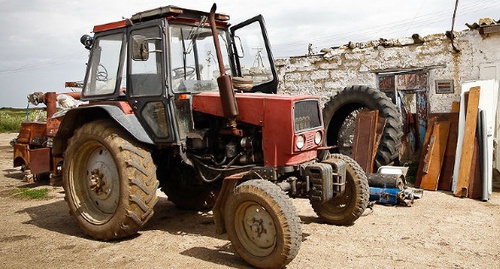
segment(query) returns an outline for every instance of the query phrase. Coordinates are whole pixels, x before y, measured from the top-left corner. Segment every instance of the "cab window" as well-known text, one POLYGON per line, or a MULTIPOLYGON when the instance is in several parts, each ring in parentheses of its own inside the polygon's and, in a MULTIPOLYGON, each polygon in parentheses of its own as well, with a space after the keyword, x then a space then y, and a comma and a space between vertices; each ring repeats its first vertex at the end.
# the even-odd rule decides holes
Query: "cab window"
POLYGON ((132 30, 129 43, 132 51, 132 59, 129 67, 130 69, 130 80, 127 86, 131 96, 135 97, 142 96, 160 96, 163 91, 162 64, 163 60, 161 31, 159 27, 154 27, 132 30))
POLYGON ((109 95, 114 93, 118 83, 122 83, 120 78, 121 72, 119 69, 124 37, 123 32, 114 34, 97 37, 94 42, 91 54, 91 58, 83 91, 83 96, 96 96, 109 95))
MULTIPOLYGON (((171 62, 170 71, 170 76, 172 84, 172 88, 174 92, 195 92, 217 90, 217 84, 216 79, 219 75, 218 65, 211 29, 203 26, 171 25, 169 30, 171 62)), ((228 48, 229 44, 226 32, 219 30, 218 35, 220 41, 222 54, 226 64, 230 63, 228 56, 228 48)), ((228 65, 226 69, 227 73, 230 73, 231 69, 228 65)))

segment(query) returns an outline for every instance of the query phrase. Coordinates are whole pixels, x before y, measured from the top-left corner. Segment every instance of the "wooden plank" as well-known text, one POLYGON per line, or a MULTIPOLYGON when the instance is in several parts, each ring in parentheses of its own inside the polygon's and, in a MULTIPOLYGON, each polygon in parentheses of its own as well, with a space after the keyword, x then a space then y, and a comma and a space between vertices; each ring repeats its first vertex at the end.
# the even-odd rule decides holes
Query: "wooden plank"
POLYGON ((372 156, 373 160, 375 160, 378 148, 380 144, 383 134, 383 132, 385 128, 386 122, 385 118, 381 117, 378 116, 379 115, 379 111, 377 110, 377 121, 378 119, 376 134, 376 140, 373 153, 372 156))
POLYGON ((447 146, 443 162, 443 165, 441 169, 441 174, 439 182, 438 189, 443 190, 450 191, 452 183, 453 171, 455 160, 456 149, 458 136, 458 116, 456 121, 450 121, 450 128, 448 138, 447 146))
POLYGON ((443 161, 443 164, 441 168, 441 172, 438 183, 438 189, 441 190, 450 191, 451 189, 455 159, 456 150, 458 138, 458 127, 459 117, 458 113, 436 113, 431 115, 437 118, 442 121, 446 120, 450 122, 450 126, 447 144, 443 161))
POLYGON ((476 133, 477 121, 478 110, 480 91, 480 87, 472 87, 469 92, 465 122, 465 128, 458 174, 457 185, 454 194, 455 196, 464 197, 468 196, 469 179, 472 168, 471 162, 473 157, 474 145, 474 141, 476 133))
POLYGON ((420 187, 422 177, 424 174, 423 167, 424 169, 424 159, 426 154, 427 154, 429 143, 433 128, 432 127, 436 121, 436 117, 431 117, 428 122, 428 126, 432 126, 427 129, 427 130, 423 145, 421 151, 420 159, 416 177, 415 184, 416 187, 420 187))
POLYGON ((474 141, 474 150, 473 154, 472 163, 473 168, 471 170, 469 185, 468 198, 477 199, 481 199, 482 197, 483 191, 480 161, 481 155, 479 143, 479 139, 477 137, 474 141))
POLYGON ((479 111, 484 110, 484 123, 485 121, 483 140, 482 138, 479 142, 483 157, 479 159, 484 160, 482 174, 484 187, 483 190, 483 200, 488 200, 492 192, 492 170, 494 159, 494 139, 498 120, 497 119, 500 84, 498 80, 481 80, 465 83, 462 86, 462 90, 466 90, 475 87, 480 87, 479 111))
POLYGON ((376 151, 376 134, 378 118, 378 110, 373 111, 364 111, 359 113, 356 119, 355 135, 353 143, 353 159, 356 160, 363 170, 367 173, 373 172, 374 155, 373 152, 376 151))
POLYGON ((450 121, 442 121, 440 122, 435 122, 433 127, 432 134, 429 143, 429 149, 424 160, 423 175, 421 181, 420 188, 427 190, 437 190, 441 169, 443 163, 448 137, 450 125, 450 121))

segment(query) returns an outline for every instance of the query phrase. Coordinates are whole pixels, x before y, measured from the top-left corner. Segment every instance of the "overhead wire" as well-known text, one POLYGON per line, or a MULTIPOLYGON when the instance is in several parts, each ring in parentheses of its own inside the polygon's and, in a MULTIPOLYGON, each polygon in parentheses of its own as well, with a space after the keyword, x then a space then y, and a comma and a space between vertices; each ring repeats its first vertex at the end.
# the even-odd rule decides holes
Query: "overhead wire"
MULTIPOLYGON (((431 23, 434 24, 447 22, 450 18, 448 9, 432 12, 425 14, 419 15, 425 1, 423 0, 415 16, 410 19, 401 20, 396 23, 392 22, 379 25, 355 31, 348 29, 341 31, 334 32, 330 34, 310 38, 306 42, 305 40, 273 44, 274 48, 277 49, 275 54, 279 57, 288 56, 301 52, 306 53, 308 44, 313 44, 322 47, 332 47, 341 44, 345 44, 350 41, 354 42, 376 38, 382 38, 378 35, 383 32, 386 37, 393 37, 393 35, 403 32, 406 33, 410 28, 415 29, 419 29, 427 26, 431 23)), ((0 75, 14 74, 41 68, 45 68, 62 65, 67 63, 77 56, 81 56, 83 52, 75 52, 56 58, 36 61, 31 63, 7 68, 0 70, 0 75)), ((474 1, 462 3, 458 15, 463 16, 492 8, 500 5, 500 1, 496 0, 485 0, 483 1, 474 1)))
MULTIPOLYGON (((383 29, 384 33, 391 32, 398 31, 401 29, 407 28, 410 23, 412 28, 416 28, 427 25, 431 22, 433 23, 438 22, 443 22, 448 21, 449 15, 449 10, 446 9, 418 16, 418 19, 412 19, 402 20, 397 23, 392 22, 383 24, 360 31, 356 31, 356 33, 361 33, 365 35, 379 34, 383 29)), ((461 7, 461 15, 465 15, 473 13, 479 11, 491 8, 491 6, 487 6, 481 5, 479 9, 473 7, 480 5, 477 3, 467 6, 461 7)), ((314 42, 335 38, 340 36, 344 37, 344 36, 348 37, 354 35, 353 30, 348 30, 332 35, 323 36, 323 37, 312 38, 311 41, 314 42)), ((500 5, 500 2, 493 1, 496 5, 500 5)), ((298 43, 303 43, 299 41, 298 43)))
MULTIPOLYGON (((415 16, 411 19, 401 20, 396 23, 392 22, 382 24, 372 27, 354 31, 351 29, 341 31, 331 34, 311 38, 306 41, 298 41, 283 43, 279 43, 273 46, 278 52, 276 57, 287 57, 285 56, 304 54, 307 52, 306 48, 308 44, 313 44, 318 47, 326 48, 345 44, 351 41, 355 42, 363 40, 364 41, 376 38, 381 38, 380 33, 389 38, 394 37, 402 32, 406 32, 411 28, 416 30, 424 28, 428 28, 430 24, 438 25, 443 23, 443 33, 445 30, 445 25, 451 18, 448 8, 437 11, 415 16)), ((487 0, 483 1, 477 1, 462 3, 457 16, 463 17, 500 6, 500 1, 494 0, 487 0)))
POLYGON ((75 52, 66 54, 56 58, 45 59, 33 60, 29 63, 11 67, 0 70, 0 75, 4 75, 15 74, 42 68, 49 68, 54 66, 58 66, 66 64, 72 61, 75 57, 79 57, 83 56, 82 53, 88 54, 88 51, 75 52))

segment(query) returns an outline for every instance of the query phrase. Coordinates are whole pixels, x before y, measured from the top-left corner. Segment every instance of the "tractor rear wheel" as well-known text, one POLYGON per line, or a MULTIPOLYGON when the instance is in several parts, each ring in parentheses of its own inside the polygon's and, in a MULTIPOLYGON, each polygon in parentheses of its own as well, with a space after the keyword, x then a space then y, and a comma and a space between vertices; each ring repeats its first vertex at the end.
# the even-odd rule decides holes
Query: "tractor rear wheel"
POLYGON ((385 118, 386 122, 385 126, 375 159, 375 169, 384 165, 391 165, 398 161, 402 145, 401 141, 403 134, 401 117, 394 103, 383 92, 369 87, 356 85, 346 88, 333 97, 325 105, 323 112, 326 136, 326 144, 329 146, 337 146, 334 152, 352 156, 352 145, 354 137, 355 122, 357 114, 364 109, 371 110, 378 110, 380 117, 385 118))
POLYGON ((338 159, 344 161, 346 165, 346 180, 345 191, 341 194, 324 203, 311 201, 312 207, 319 217, 328 223, 336 225, 352 225, 362 214, 368 205, 369 199, 369 189, 367 177, 360 166, 351 158, 347 156, 339 154, 331 154, 328 158, 338 159))
POLYGON ((109 120, 98 120, 84 125, 78 129, 70 140, 65 155, 63 166, 63 184, 66 194, 66 199, 70 209, 70 213, 76 218, 78 224, 85 234, 93 238, 101 240, 110 240, 122 238, 135 234, 150 218, 153 214, 153 208, 157 201, 156 190, 158 186, 155 171, 155 165, 149 152, 109 120))
POLYGON ((297 254, 300 247, 302 237, 300 220, 290 199, 277 185, 265 180, 249 180, 237 186, 233 194, 229 196, 225 209, 225 226, 230 240, 237 254, 250 264, 259 268, 282 268, 291 261, 297 254))

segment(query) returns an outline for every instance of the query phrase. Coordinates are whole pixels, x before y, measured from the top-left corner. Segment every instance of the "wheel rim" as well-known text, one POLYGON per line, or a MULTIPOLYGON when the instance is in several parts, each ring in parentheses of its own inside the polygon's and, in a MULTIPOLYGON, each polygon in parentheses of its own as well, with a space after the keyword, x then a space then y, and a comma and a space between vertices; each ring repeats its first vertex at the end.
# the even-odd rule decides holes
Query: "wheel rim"
POLYGON ((118 205, 120 196, 119 191, 120 184, 117 166, 111 152, 97 142, 90 142, 83 146, 72 166, 72 181, 75 187, 73 197, 76 197, 75 202, 75 206, 80 207, 81 215, 88 221, 95 224, 101 224, 107 222, 114 214, 118 205))
POLYGON ((325 202, 324 206, 328 207, 328 212, 330 212, 334 214, 337 214, 342 212, 348 209, 348 208, 351 204, 351 200, 353 195, 353 189, 348 179, 346 181, 345 190, 343 194, 332 199, 326 203, 325 202))
POLYGON ((362 107, 352 111, 347 116, 341 125, 339 129, 338 136, 338 149, 339 153, 349 156, 353 156, 353 144, 355 136, 356 123, 356 119, 359 113, 365 111, 370 111, 366 108, 362 107))
POLYGON ((246 202, 239 205, 236 210, 235 219, 235 230, 239 239, 251 254, 258 257, 265 257, 271 254, 275 248, 276 244, 276 235, 277 233, 274 220, 264 207, 257 203, 253 202, 246 202))

